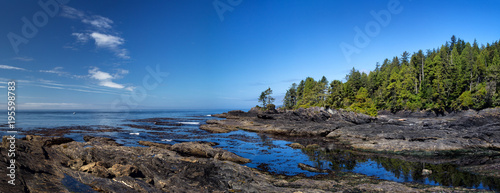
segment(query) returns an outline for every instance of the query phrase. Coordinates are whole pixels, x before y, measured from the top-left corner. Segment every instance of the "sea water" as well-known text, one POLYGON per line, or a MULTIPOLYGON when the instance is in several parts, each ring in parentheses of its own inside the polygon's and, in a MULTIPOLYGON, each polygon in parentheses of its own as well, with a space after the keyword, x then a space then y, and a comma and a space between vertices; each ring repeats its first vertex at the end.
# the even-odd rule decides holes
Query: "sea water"
MULTIPOLYGON (((498 191, 500 182, 499 178, 484 177, 461 171, 451 164, 425 164, 375 156, 360 156, 344 150, 333 151, 328 153, 322 152, 308 152, 298 149, 293 149, 287 146, 291 141, 278 140, 267 134, 249 132, 240 130, 227 133, 213 134, 200 129, 200 125, 211 119, 220 119, 209 115, 228 111, 228 109, 221 109, 217 110, 137 110, 126 112, 122 112, 86 110, 72 111, 68 110, 20 111, 16 114, 16 127, 23 132, 35 133, 45 131, 45 135, 69 128, 69 133, 58 133, 63 136, 72 138, 77 141, 83 141, 83 136, 88 135, 109 137, 126 146, 139 146, 138 141, 150 141, 168 144, 191 141, 201 141, 218 142, 217 147, 225 149, 253 161, 246 166, 260 169, 265 168, 270 172, 278 174, 291 175, 303 174, 310 176, 319 174, 297 168, 299 163, 303 163, 319 168, 358 173, 398 182, 414 182, 433 185, 458 186, 483 189, 490 189, 498 191), (431 168, 435 170, 430 176, 421 176, 422 167, 431 168), (150 121, 139 121, 137 120, 156 118, 162 119, 160 124, 150 121), (110 131, 100 132, 110 128, 116 128, 110 131), (71 128, 80 128, 72 131, 71 128)), ((4 124, 0 129, 0 134, 7 135, 7 129, 4 124)))

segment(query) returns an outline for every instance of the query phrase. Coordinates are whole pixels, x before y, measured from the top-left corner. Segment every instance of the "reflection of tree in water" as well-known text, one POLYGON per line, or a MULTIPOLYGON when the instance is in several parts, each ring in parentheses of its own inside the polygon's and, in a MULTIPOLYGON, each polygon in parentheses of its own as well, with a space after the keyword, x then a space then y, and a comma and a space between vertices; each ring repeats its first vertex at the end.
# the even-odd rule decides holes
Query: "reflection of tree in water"
POLYGON ((315 167, 318 167, 326 169, 330 169, 335 171, 346 170, 353 170, 358 162, 364 162, 368 160, 362 156, 356 155, 348 151, 343 150, 321 151, 317 149, 311 148, 310 149, 306 148, 307 149, 303 149, 303 152, 308 155, 310 160, 316 163, 315 167), (329 167, 325 167, 326 164, 329 167))
POLYGON ((491 190, 500 191, 500 178, 496 178, 477 175, 471 173, 458 170, 456 165, 450 164, 426 164, 418 162, 410 162, 398 159, 382 157, 370 157, 357 154, 347 150, 340 150, 322 151, 318 148, 306 148, 302 150, 309 158, 309 159, 315 163, 315 167, 339 171, 340 170, 352 170, 356 167, 357 163, 362 163, 371 159, 398 178, 402 178, 406 181, 412 181, 421 183, 425 183, 426 179, 436 182, 443 186, 466 187, 477 188, 482 184, 484 187, 491 190), (427 169, 432 171, 432 174, 428 176, 422 176, 422 169, 427 169))
POLYGON ((273 139, 270 138, 263 134, 259 134, 259 136, 261 140, 263 145, 268 147, 269 150, 275 147, 275 145, 273 143, 273 139))
POLYGON ((392 172, 397 178, 402 177, 406 180, 412 179, 414 181, 424 183, 426 177, 430 180, 438 183, 444 186, 478 187, 482 184, 484 186, 490 189, 498 191, 500 190, 500 178, 496 178, 476 175, 471 173, 458 170, 456 165, 447 163, 443 164, 424 164, 416 162, 409 162, 397 159, 377 157, 372 160, 374 160, 388 171, 392 172), (428 176, 423 176, 422 171, 424 168, 432 171, 432 174, 428 176))

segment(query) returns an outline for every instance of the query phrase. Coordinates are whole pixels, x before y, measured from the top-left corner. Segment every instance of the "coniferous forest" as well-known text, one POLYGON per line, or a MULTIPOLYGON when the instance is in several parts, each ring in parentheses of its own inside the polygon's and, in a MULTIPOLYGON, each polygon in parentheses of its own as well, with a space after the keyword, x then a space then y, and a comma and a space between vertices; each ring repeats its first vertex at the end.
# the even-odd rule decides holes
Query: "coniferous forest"
POLYGON ((430 110, 439 113, 461 110, 473 109, 478 110, 486 108, 500 106, 499 85, 500 87, 500 45, 498 41, 484 45, 479 45, 475 40, 472 44, 452 35, 451 40, 436 49, 412 53, 404 52, 399 56, 384 60, 381 65, 377 63, 375 69, 367 74, 353 68, 346 76, 345 81, 335 80, 329 82, 324 76, 318 82, 309 76, 298 84, 294 83, 287 91, 283 103, 283 107, 288 109, 305 108, 316 106, 334 108, 341 108, 375 116, 378 110, 388 110, 395 112, 402 110, 430 110))

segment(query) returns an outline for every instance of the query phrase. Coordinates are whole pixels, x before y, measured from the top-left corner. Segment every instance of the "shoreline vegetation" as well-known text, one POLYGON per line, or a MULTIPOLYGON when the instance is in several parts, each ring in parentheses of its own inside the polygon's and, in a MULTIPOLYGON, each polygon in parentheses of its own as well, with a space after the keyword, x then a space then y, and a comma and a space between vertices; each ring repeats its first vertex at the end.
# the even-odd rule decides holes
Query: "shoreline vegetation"
POLYGON ((385 59, 380 65, 377 61, 375 69, 369 72, 361 72, 353 68, 346 76, 345 81, 335 80, 330 82, 323 76, 318 82, 309 76, 298 84, 293 83, 286 93, 283 102, 283 109, 293 109, 315 107, 323 107, 335 109, 343 109, 375 116, 379 110, 387 110, 394 113, 400 111, 417 111, 424 110, 433 111, 438 114, 449 112, 472 109, 478 110, 500 106, 500 95, 499 91, 500 83, 500 45, 498 41, 481 46, 475 41, 471 43, 452 36, 450 40, 436 49, 424 51, 420 50, 412 54, 405 51, 400 57, 396 56, 391 59, 385 59))

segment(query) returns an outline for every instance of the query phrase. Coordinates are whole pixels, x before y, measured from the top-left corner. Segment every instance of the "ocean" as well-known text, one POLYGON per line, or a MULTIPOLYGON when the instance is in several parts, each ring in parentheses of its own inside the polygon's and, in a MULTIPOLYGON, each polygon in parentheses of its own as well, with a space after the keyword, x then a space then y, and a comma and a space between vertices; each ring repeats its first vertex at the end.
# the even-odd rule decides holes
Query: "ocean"
MULTIPOLYGON (((426 164, 418 162, 409 162, 398 159, 375 156, 360 155, 348 150, 324 151, 308 151, 292 148, 286 145, 293 142, 277 139, 271 135, 244 131, 235 131, 228 133, 213 134, 199 129, 199 125, 211 119, 220 119, 209 115, 228 112, 228 108, 217 110, 137 110, 129 112, 51 110, 41 111, 18 111, 16 115, 16 127, 23 133, 51 136, 53 135, 73 138, 74 140, 83 142, 83 136, 87 135, 109 137, 126 146, 140 146, 137 141, 149 141, 168 144, 191 141, 206 141, 219 143, 216 147, 225 149, 253 161, 245 165, 249 167, 263 169, 276 174, 292 175, 303 174, 307 176, 311 176, 319 174, 300 169, 297 164, 302 163, 323 169, 327 169, 358 173, 398 182, 414 182, 432 185, 459 186, 473 188, 499 190, 500 179, 480 176, 461 171, 455 166, 451 164, 426 164), (434 172, 431 176, 421 176, 421 168, 425 166, 441 173, 434 172)), ((5 124, 0 124, 0 134, 6 135, 7 128, 5 124)), ((18 134, 18 138, 23 136, 18 134)))

